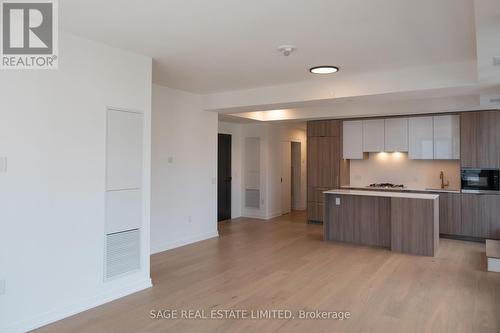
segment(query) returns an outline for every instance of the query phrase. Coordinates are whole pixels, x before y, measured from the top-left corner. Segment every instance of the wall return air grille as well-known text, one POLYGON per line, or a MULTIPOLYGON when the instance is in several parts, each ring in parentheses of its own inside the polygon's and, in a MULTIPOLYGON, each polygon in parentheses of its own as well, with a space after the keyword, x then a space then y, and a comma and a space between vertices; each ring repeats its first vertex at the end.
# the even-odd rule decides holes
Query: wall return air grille
POLYGON ((106 235, 106 247, 105 270, 105 280, 120 276, 140 269, 140 235, 139 228, 127 231, 119 232, 106 235))

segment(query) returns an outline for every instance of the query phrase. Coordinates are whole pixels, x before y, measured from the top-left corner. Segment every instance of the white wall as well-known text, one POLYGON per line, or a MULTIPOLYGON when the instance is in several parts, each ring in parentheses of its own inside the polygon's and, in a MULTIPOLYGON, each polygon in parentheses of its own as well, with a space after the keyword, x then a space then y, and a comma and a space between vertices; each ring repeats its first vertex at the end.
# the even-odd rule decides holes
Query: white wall
POLYGON ((242 149, 242 159, 241 163, 242 167, 241 174, 245 176, 247 171, 246 167, 247 163, 246 159, 247 157, 244 150, 244 146, 245 138, 260 138, 260 206, 258 209, 254 208, 245 207, 245 194, 246 182, 244 176, 242 182, 242 206, 241 210, 244 217, 249 217, 267 219, 271 217, 268 214, 270 203, 268 196, 268 170, 267 172, 269 155, 268 153, 269 149, 268 138, 268 128, 271 124, 261 123, 251 123, 242 125, 242 130, 241 134, 243 143, 241 147, 242 149))
MULTIPOLYGON (((475 18, 476 32, 477 54, 477 63, 478 77, 479 81, 483 82, 500 83, 500 66, 493 66, 493 56, 500 56, 500 19, 500 1, 496 0, 475 0, 475 18)), ((500 97, 496 94, 495 98, 500 97)))
POLYGON ((288 124, 281 125, 281 141, 286 141, 301 142, 301 162, 301 168, 300 197, 294 209, 304 210, 306 209, 307 191, 307 135, 306 131, 305 126, 300 126, 297 124, 292 123, 288 124))
POLYGON ((204 96, 204 107, 208 110, 218 110, 227 113, 268 110, 287 109, 295 107, 308 107, 324 105, 329 101, 341 98, 353 98, 359 96, 366 96, 382 94, 406 93, 436 89, 446 89, 470 85, 476 83, 477 70, 476 62, 471 59, 462 62, 437 64, 426 66, 405 67, 392 70, 367 72, 351 74, 346 71, 330 77, 325 77, 320 80, 310 80, 270 86, 208 94, 204 96))
POLYGON ((219 133, 232 134, 232 175, 233 179, 232 188, 232 219, 241 216, 268 219, 281 214, 281 141, 293 141, 301 143, 301 194, 297 208, 304 210, 306 206, 306 159, 307 145, 305 128, 296 124, 282 124, 257 122, 244 124, 221 122, 219 124, 219 133), (260 162, 261 170, 260 177, 261 205, 259 209, 245 207, 245 184, 244 177, 246 164, 244 150, 244 142, 247 137, 254 137, 259 138, 261 143, 260 156, 260 162))
POLYGON ((0 174, 0 279, 6 279, 6 295, 0 295, 0 331, 12 333, 31 329, 149 286, 149 200, 151 77, 151 59, 66 34, 60 34, 60 61, 58 70, 2 71, 0 75, 0 156, 8 157, 8 171, 0 174), (144 111, 145 127, 143 188, 145 193, 141 245, 141 270, 128 276, 103 283, 104 251, 106 106, 144 111))
POLYGON ((407 153, 369 153, 369 159, 363 160, 350 160, 350 185, 363 187, 373 183, 382 183, 386 182, 398 184, 402 184, 412 189, 440 188, 440 171, 444 171, 445 177, 445 182, 450 181, 449 189, 459 190, 461 188, 460 179, 460 162, 456 160, 416 160, 408 159, 407 153))
POLYGON ((152 151, 151 253, 155 253, 197 241, 217 236, 217 187, 216 183, 217 171, 217 142, 218 114, 201 110, 201 96, 153 84, 152 151))
MULTIPOLYGON (((465 95, 441 97, 437 98, 428 98, 420 94, 394 94, 382 96, 366 96, 362 98, 345 99, 337 101, 331 105, 325 104, 317 106, 301 106, 279 110, 235 113, 234 115, 257 120, 261 120, 263 118, 267 121, 288 120, 334 119, 396 115, 422 114, 471 110, 484 110, 485 108, 481 101, 480 95, 476 92, 465 95)), ((487 93, 494 97, 499 97, 499 89, 481 89, 481 95, 487 93)), ((460 94, 464 94, 463 90, 460 94)), ((443 92, 446 90, 439 90, 443 92)))
POLYGON ((230 134, 232 139, 231 146, 231 170, 232 174, 231 191, 231 218, 236 218, 242 216, 241 208, 243 204, 242 199, 242 195, 243 191, 242 186, 242 153, 243 149, 242 132, 242 124, 225 122, 219 121, 218 125, 219 127, 219 133, 230 134))

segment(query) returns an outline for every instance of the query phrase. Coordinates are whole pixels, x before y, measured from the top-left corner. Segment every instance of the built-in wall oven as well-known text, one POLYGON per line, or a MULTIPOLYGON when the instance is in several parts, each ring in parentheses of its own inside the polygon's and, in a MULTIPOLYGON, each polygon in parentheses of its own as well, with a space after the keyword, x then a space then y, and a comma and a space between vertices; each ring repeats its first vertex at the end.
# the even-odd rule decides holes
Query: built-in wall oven
POLYGON ((500 193, 500 169, 490 169, 468 168, 464 168, 461 172, 461 184, 462 192, 467 193, 500 193))

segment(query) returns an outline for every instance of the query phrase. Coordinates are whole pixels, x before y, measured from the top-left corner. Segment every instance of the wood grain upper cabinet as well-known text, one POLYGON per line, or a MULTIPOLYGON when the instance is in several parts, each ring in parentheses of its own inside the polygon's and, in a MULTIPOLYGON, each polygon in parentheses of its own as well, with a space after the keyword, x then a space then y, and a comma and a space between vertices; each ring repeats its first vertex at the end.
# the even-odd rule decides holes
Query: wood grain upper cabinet
POLYGON ((445 115, 443 116, 433 116, 433 137, 434 144, 433 148, 434 152, 434 159, 460 159, 460 115, 445 115))
POLYGON ((360 120, 356 121, 343 121, 343 158, 346 159, 363 159, 364 156, 363 151, 363 121, 360 120))
POLYGON ((372 119, 368 120, 362 120, 363 132, 363 152, 380 152, 384 151, 385 145, 385 133, 384 129, 385 127, 384 123, 384 119, 372 119))
POLYGON ((433 145, 433 117, 431 116, 429 117, 413 117, 409 118, 409 155, 408 153, 410 159, 434 159, 433 145))
POLYGON ((341 120, 319 120, 317 121, 311 121, 307 122, 307 136, 310 137, 326 137, 324 136, 339 137, 340 135, 340 126, 341 120))
POLYGON ((486 168, 500 168, 500 111, 481 111, 479 112, 463 112, 461 115, 460 151, 461 167, 486 168))
POLYGON ((408 152, 408 118, 389 118, 385 120, 384 128, 385 134, 385 152, 408 152))

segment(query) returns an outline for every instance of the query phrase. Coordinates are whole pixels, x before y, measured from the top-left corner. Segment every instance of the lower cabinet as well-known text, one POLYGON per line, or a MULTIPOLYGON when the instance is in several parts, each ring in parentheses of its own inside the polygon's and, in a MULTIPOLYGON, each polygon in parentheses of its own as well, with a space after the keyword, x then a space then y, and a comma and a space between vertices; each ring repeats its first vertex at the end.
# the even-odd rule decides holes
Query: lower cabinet
POLYGON ((329 195, 325 204, 328 205, 328 219, 329 223, 324 224, 324 235, 325 239, 373 246, 377 246, 391 248, 391 199, 384 197, 363 196, 349 195, 329 195), (340 199, 340 204, 336 204, 336 199, 340 199))
MULTIPOLYGON (((460 236, 480 238, 500 239, 500 195, 475 194, 455 193, 439 193, 439 233, 454 236, 460 236)), ((308 203, 312 210, 308 212, 308 216, 313 216, 319 220, 323 221, 323 203, 319 203, 322 207, 318 208, 318 203, 308 203)), ((359 203, 357 203, 359 208, 364 207, 359 203)), ((345 199, 349 201, 354 199, 345 199)))
POLYGON ((317 222, 323 222, 324 217, 323 216, 324 207, 324 203, 320 202, 308 202, 307 205, 307 217, 308 221, 317 222))
POLYGON ((463 235, 475 237, 496 239, 500 239, 500 195, 489 195, 467 194, 461 194, 462 228, 463 235))
POLYGON ((439 202, 440 220, 440 234, 481 238, 500 239, 500 195, 473 194, 457 193, 441 193, 439 202))
POLYGON ((440 214, 439 217, 440 233, 450 235, 466 235, 462 229, 462 225, 461 218, 462 220, 461 199, 462 193, 439 193, 439 210, 440 214))
MULTIPOLYGON (((479 238, 500 239, 500 195, 453 193, 439 193, 439 233, 441 234, 479 238)), ((355 221, 370 221, 369 225, 379 212, 375 207, 383 203, 383 199, 375 205, 376 200, 370 199, 362 199, 365 197, 342 197, 344 205, 358 208, 352 211, 353 216, 349 216, 349 219, 355 221), (368 212, 366 216, 363 213, 368 212)), ((321 222, 323 219, 323 211, 325 203, 322 201, 323 196, 318 196, 318 202, 308 202, 308 220, 321 222)), ((337 235, 343 235, 347 237, 344 241, 357 242, 357 237, 356 230, 353 230, 352 239, 347 236, 351 235, 341 228, 341 226, 336 226, 342 230, 337 230, 337 235)), ((383 246, 385 244, 376 242, 373 245, 383 246)), ((359 224, 358 228, 363 229, 363 225, 359 224)))

